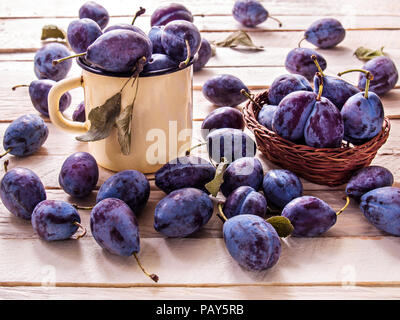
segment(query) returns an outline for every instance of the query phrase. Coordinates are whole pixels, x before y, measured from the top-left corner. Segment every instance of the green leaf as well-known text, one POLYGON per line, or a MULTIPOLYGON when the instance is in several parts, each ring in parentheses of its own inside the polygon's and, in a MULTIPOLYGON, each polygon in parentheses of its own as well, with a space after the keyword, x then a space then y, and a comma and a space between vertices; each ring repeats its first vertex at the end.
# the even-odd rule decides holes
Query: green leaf
POLYGON ((275 216, 265 220, 272 225, 277 232, 279 236, 280 237, 285 238, 289 236, 294 230, 294 228, 290 221, 290 220, 285 217, 281 216, 275 216))
POLYGON ((88 119, 90 120, 91 126, 88 132, 83 135, 75 138, 79 141, 85 142, 101 140, 107 138, 110 134, 116 122, 116 120, 121 110, 121 92, 119 92, 110 98, 102 105, 91 110, 89 114, 88 119))
POLYGON ((385 55, 383 51, 384 46, 383 48, 382 46, 379 50, 374 50, 363 47, 358 47, 354 53, 354 54, 359 60, 366 61, 370 60, 376 57, 385 55))
POLYGON ((130 153, 131 142, 132 122, 132 116, 134 104, 133 102, 132 104, 126 107, 121 113, 116 121, 116 124, 118 132, 118 140, 121 147, 121 152, 125 155, 129 155, 130 153))
POLYGON ((66 32, 62 29, 55 25, 45 25, 42 29, 42 31, 41 40, 54 39, 59 39, 66 40, 67 38, 66 32))
POLYGON ((244 47, 248 49, 259 50, 263 50, 263 48, 264 47, 255 45, 249 35, 245 32, 241 30, 231 34, 225 39, 221 41, 212 43, 218 47, 224 47, 237 48, 244 47))
POLYGON ((216 173, 214 179, 205 185, 206 188, 210 193, 212 195, 215 197, 218 193, 223 182, 224 182, 223 177, 224 173, 226 169, 229 164, 228 160, 226 158, 222 158, 221 162, 218 165, 216 169, 216 173))

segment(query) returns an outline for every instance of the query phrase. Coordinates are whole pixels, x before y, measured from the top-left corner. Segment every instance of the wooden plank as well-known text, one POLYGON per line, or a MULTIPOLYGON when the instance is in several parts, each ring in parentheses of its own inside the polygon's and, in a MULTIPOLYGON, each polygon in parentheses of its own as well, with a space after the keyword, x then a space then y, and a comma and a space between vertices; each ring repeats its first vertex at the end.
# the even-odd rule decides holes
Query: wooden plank
MULTIPOLYGON (((262 2, 271 15, 311 15, 309 14, 320 15, 345 16, 350 15, 374 15, 372 16, 387 15, 396 16, 400 9, 399 4, 396 0, 385 0, 384 6, 380 0, 370 0, 367 6, 363 0, 355 0, 350 2, 345 0, 339 0, 334 2, 327 0, 309 0, 306 2, 301 2, 294 0, 272 1, 262 0, 262 2)), ((3 1, 0 5, 1 17, 73 17, 77 16, 79 8, 83 3, 79 0, 59 1, 56 3, 50 0, 44 0, 39 7, 33 3, 28 3, 23 0, 16 0, 11 2, 3 1)), ((234 0, 220 0, 217 5, 210 6, 208 0, 191 0, 179 1, 176 3, 182 3, 196 15, 230 15, 233 6, 234 0)), ((133 14, 143 2, 138 0, 121 0, 117 2, 112 0, 97 1, 102 4, 109 12, 111 16, 124 16, 133 14)), ((150 1, 145 3, 148 14, 151 14, 158 6, 171 3, 169 0, 161 0, 156 2, 150 1)))
MULTIPOLYGON (((204 286, 208 284, 215 286, 221 284, 294 285, 339 285, 350 282, 356 284, 387 286, 400 284, 400 275, 398 263, 400 238, 396 237, 354 237, 352 238, 291 238, 283 241, 282 254, 278 264, 266 271, 257 273, 244 270, 228 255, 223 239, 170 239, 150 238, 142 239, 140 258, 148 270, 159 275, 160 279, 159 285, 185 285, 204 286)), ((151 280, 142 274, 133 257, 121 257, 112 255, 104 251, 90 237, 79 241, 72 241, 49 243, 34 239, 3 239, 0 243, 0 250, 2 254, 2 264, 0 264, 0 285, 39 285, 44 282, 56 283, 65 286, 106 286, 123 287, 143 285, 152 286, 151 280), (29 267, 25 264, 21 261, 29 261, 29 267)))
POLYGON ((183 287, 125 288, 102 288, 78 287, 0 287, 0 299, 11 300, 55 300, 84 300, 88 297, 93 300, 169 300, 172 298, 180 300, 218 300, 222 299, 235 300, 295 300, 299 299, 304 300, 329 300, 336 299, 341 300, 366 299, 377 300, 400 299, 400 289, 396 287, 372 287, 350 286, 337 287, 329 286, 231 286, 227 287, 219 287, 205 288, 197 287, 187 288, 183 287))

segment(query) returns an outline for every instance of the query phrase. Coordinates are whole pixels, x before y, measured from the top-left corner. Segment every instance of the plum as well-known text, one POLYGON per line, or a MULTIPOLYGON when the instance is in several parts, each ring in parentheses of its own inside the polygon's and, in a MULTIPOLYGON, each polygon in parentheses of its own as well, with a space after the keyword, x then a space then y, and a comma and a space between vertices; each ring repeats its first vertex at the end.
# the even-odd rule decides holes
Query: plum
POLYGON ((323 56, 317 52, 311 49, 305 48, 295 48, 288 53, 286 57, 285 63, 285 67, 290 73, 303 75, 307 80, 311 81, 318 70, 317 66, 316 66, 311 58, 312 55, 315 55, 322 70, 325 70, 327 66, 327 62, 323 56))
POLYGON ((256 0, 236 0, 232 12, 233 16, 236 20, 242 24, 247 27, 255 27, 268 19, 268 17, 278 22, 281 28, 282 24, 279 20, 275 18, 270 16, 268 12, 260 2, 256 0))
POLYGON ((335 47, 337 45, 345 39, 346 32, 341 23, 337 19, 331 18, 324 18, 316 21, 310 25, 307 29, 304 34, 304 39, 318 47, 323 49, 335 47))
POLYGON ((248 186, 241 186, 230 193, 224 204, 223 209, 225 216, 229 219, 235 216, 245 214, 253 214, 261 217, 265 217, 267 210, 267 202, 264 196, 253 188, 248 186))
POLYGON ((230 128, 244 130, 245 124, 242 113, 238 109, 230 107, 220 107, 209 114, 204 120, 202 124, 201 130, 202 136, 205 139, 210 132, 215 129, 230 128))
POLYGON ((70 23, 68 27, 67 34, 68 42, 72 49, 75 53, 79 53, 86 52, 88 48, 96 39, 102 35, 102 32, 99 26, 96 22, 92 20, 87 18, 82 19, 74 20, 70 23))
POLYGON ((34 71, 36 76, 40 79, 48 79, 52 80, 57 81, 61 80, 65 78, 69 72, 72 66, 72 61, 69 60, 63 61, 54 66, 53 61, 64 58, 70 56, 70 52, 65 45, 58 43, 51 43, 46 45, 37 51, 34 57, 34 71))
POLYGON ((170 58, 170 57, 164 54, 153 53, 148 63, 144 66, 143 70, 143 74, 150 73, 158 71, 174 69, 178 68, 178 63, 170 58))
POLYGON ((299 178, 292 172, 288 170, 280 169, 275 169, 267 172, 263 179, 262 186, 264 193, 265 197, 270 205, 271 203, 278 208, 283 209, 288 203, 294 199, 302 196, 303 192, 303 186, 299 178))
POLYGON ((152 43, 153 49, 153 54, 157 53, 164 54, 165 54, 165 51, 162 45, 161 38, 164 28, 164 26, 153 26, 150 30, 148 34, 148 36, 149 38, 152 43))
POLYGON ((75 110, 72 116, 73 121, 84 122, 86 121, 85 104, 84 100, 83 102, 81 102, 75 110))
POLYGON ((304 76, 297 74, 287 74, 279 76, 275 79, 269 89, 268 94, 268 100, 269 104, 274 105, 278 105, 283 98, 292 92, 299 91, 313 91, 313 90, 309 82, 304 76))
POLYGON ((211 218, 213 211, 213 203, 206 193, 196 188, 183 188, 172 192, 160 201, 156 206, 154 220, 154 229, 167 237, 180 238, 186 237, 194 233, 204 226, 211 218))
POLYGON ((161 6, 156 9, 153 13, 151 17, 151 26, 160 26, 165 25, 170 22, 176 20, 184 20, 189 22, 193 22, 193 16, 191 12, 184 6, 180 4, 172 3, 165 6, 161 6))
POLYGON ((38 176, 32 171, 30 169, 17 167, 7 172, 2 179, 0 183, 0 197, 5 207, 16 216, 23 219, 30 220, 33 211, 37 204, 38 204, 46 199, 46 192, 43 184, 38 176))
POLYGON ((278 106, 265 104, 260 111, 258 115, 257 120, 259 123, 265 127, 270 130, 274 130, 272 128, 272 122, 276 112, 278 108, 278 106))
POLYGON ((212 49, 210 44, 208 40, 204 38, 202 38, 200 47, 196 57, 195 58, 193 65, 193 70, 196 72, 201 70, 208 62, 212 56, 212 49))
POLYGON ((229 107, 237 106, 248 99, 240 92, 243 88, 247 93, 249 90, 245 84, 238 78, 232 75, 226 74, 221 74, 213 77, 207 80, 203 85, 202 92, 205 98, 212 103, 218 106, 231 106, 229 107))
POLYGON ((82 5, 79 11, 79 17, 80 19, 87 18, 91 19, 97 23, 100 27, 102 29, 104 29, 107 25, 109 21, 109 15, 107 10, 103 7, 97 3, 93 1, 88 1, 82 5))

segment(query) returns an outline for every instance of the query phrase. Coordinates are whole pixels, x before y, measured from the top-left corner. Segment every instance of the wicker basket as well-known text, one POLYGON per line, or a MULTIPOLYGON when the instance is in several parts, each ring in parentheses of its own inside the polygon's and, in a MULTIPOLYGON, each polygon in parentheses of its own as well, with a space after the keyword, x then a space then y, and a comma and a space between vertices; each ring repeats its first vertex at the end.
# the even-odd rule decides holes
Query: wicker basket
POLYGON ((390 124, 388 118, 385 118, 382 130, 378 135, 363 145, 353 147, 343 143, 341 148, 327 148, 319 149, 303 145, 299 145, 284 139, 272 131, 258 123, 257 118, 261 106, 268 103, 268 90, 256 96, 255 100, 258 104, 249 101, 244 108, 243 111, 247 127, 254 133, 256 140, 258 149, 272 162, 299 175, 304 178, 314 183, 331 186, 337 186, 348 182, 354 171, 367 166, 371 163, 380 147, 386 142, 389 136, 390 124))

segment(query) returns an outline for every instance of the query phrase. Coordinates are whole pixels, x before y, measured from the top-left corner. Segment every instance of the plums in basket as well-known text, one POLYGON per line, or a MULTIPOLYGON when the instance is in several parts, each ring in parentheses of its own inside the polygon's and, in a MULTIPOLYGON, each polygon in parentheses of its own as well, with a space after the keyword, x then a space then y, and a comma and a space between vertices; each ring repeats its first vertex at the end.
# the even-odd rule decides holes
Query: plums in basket
POLYGON ((6 130, 3 139, 3 147, 6 152, 16 156, 27 156, 35 153, 44 143, 47 139, 49 132, 47 125, 38 115, 28 114, 18 118, 11 123, 6 130))
POLYGON ((96 202, 98 203, 107 198, 116 198, 125 202, 135 214, 138 214, 144 207, 147 203, 150 193, 150 185, 145 175, 138 171, 134 170, 124 170, 108 178, 101 187, 97 195, 96 202))
POLYGON ((299 178, 292 172, 288 170, 280 169, 275 169, 267 172, 263 179, 262 187, 266 198, 269 204, 272 204, 276 207, 282 209, 291 201, 296 198, 303 196, 303 186, 299 178))
POLYGON ((153 26, 150 30, 148 34, 148 36, 151 42, 152 42, 153 50, 153 54, 157 53, 164 54, 165 54, 165 51, 162 45, 161 38, 163 32, 164 26, 153 26))
POLYGON ((68 42, 72 49, 76 53, 81 53, 86 52, 88 47, 99 37, 103 34, 98 24, 94 21, 85 17, 84 19, 73 20, 68 27, 67 34, 68 42))
POLYGON ((139 34, 139 33, 121 29, 117 29, 105 33, 96 40, 87 50, 86 58, 90 63, 99 68, 107 71, 120 73, 131 72, 136 67, 138 63, 143 57, 146 59, 143 64, 151 58, 152 50, 149 39, 139 34))
POLYGON ((237 106, 248 99, 240 92, 243 88, 247 93, 249 90, 245 84, 238 78, 232 75, 226 74, 221 74, 213 77, 207 80, 203 85, 202 92, 205 98, 212 103, 218 106, 231 106, 229 107, 237 106))
POLYGON ((201 129, 202 136, 205 140, 207 136, 212 130, 224 128, 231 128, 235 129, 244 130, 245 124, 242 113, 238 109, 230 107, 220 107, 209 114, 203 121, 201 129))
POLYGON ((89 1, 84 4, 81 7, 79 11, 79 17, 80 19, 87 18, 91 19, 97 23, 100 27, 102 29, 104 29, 107 25, 109 21, 109 15, 107 10, 103 7, 97 3, 93 1, 89 1))
POLYGON ((66 202, 57 200, 46 200, 39 203, 35 208, 32 214, 31 220, 33 228, 39 237, 47 241, 53 241, 66 240, 76 233, 79 228, 79 225, 81 221, 80 217, 76 209, 70 204, 66 202))
POLYGON ((203 227, 211 218, 213 211, 213 202, 205 192, 195 188, 183 188, 172 192, 160 201, 156 206, 154 220, 154 226, 155 230, 168 237, 177 238, 181 238, 186 237, 194 233, 203 227))
POLYGON ((65 45, 58 43, 49 43, 37 51, 34 57, 34 71, 36 76, 40 79, 48 79, 56 81, 62 80, 66 77, 72 66, 72 60, 67 60, 62 62, 56 65, 53 65, 53 61, 70 56, 70 52, 65 45))
POLYGON ((195 58, 193 65, 193 70, 196 72, 201 70, 208 62, 212 56, 212 49, 210 44, 208 40, 204 38, 202 38, 200 47, 196 57, 195 58))
POLYGON ((46 198, 46 192, 43 184, 38 176, 32 171, 26 168, 17 167, 7 172, 3 177, 0 183, 0 196, 4 206, 13 214, 18 217, 23 219, 30 220, 33 211, 37 204, 47 199, 46 198))
POLYGON ((278 108, 278 106, 274 105, 265 104, 260 111, 257 117, 258 122, 265 127, 270 130, 274 130, 272 128, 272 122, 276 112, 278 108))
POLYGON ((176 20, 168 23, 163 30, 161 37, 161 42, 165 52, 170 57, 178 62, 183 62, 187 65, 192 58, 196 55, 201 45, 201 37, 200 33, 197 28, 193 23, 187 21, 181 20, 176 20), (188 45, 190 50, 188 51, 188 45))
MULTIPOLYGON (((391 58, 384 56, 379 56, 368 61, 363 67, 363 69, 371 72, 374 78, 370 84, 370 90, 380 96, 388 92, 395 87, 398 81, 398 71, 395 64, 391 58)), ((360 90, 364 90, 366 83, 366 74, 360 74, 359 82, 358 83, 358 87, 360 90)))
POLYGON ((268 93, 268 100, 269 104, 274 105, 278 105, 283 98, 292 92, 299 91, 313 91, 313 90, 309 82, 304 76, 297 74, 285 74, 276 78, 270 87, 268 93))
POLYGON ((227 220, 224 224, 223 229, 223 235, 226 246, 231 256, 239 265, 248 270, 253 271, 259 271, 268 269, 275 265, 278 261, 281 253, 281 245, 279 236, 273 226, 260 217, 255 215, 249 215, 245 214, 236 216, 227 220))
POLYGON ((282 211, 282 215, 290 220, 294 228, 292 235, 296 237, 314 237, 319 236, 331 228, 337 222, 337 213, 325 202, 318 198, 310 196, 303 196, 295 199, 288 203, 282 211))
POLYGON ((224 204, 223 209, 224 214, 228 219, 238 215, 247 214, 253 214, 261 217, 265 217, 267 210, 267 202, 264 196, 251 187, 247 186, 241 186, 230 193, 224 204))
POLYGON ((366 217, 374 226, 380 230, 396 236, 400 236, 400 188, 392 187, 382 187, 368 192, 361 197, 360 208, 366 217))
POLYGON ((368 166, 357 171, 351 178, 348 183, 346 187, 346 194, 354 199, 359 200, 363 194, 376 189, 384 187, 392 186, 394 179, 393 174, 387 169, 383 167, 379 166, 368 166))
POLYGON ((209 162, 201 158, 194 156, 188 156, 175 159, 166 164, 155 173, 155 185, 166 193, 170 193, 175 190, 185 188, 195 188, 206 191, 205 185, 214 178, 216 170, 214 166, 209 162))
POLYGON ((233 16, 236 20, 242 24, 247 27, 255 27, 265 21, 270 17, 271 19, 276 20, 281 27, 281 22, 275 18, 269 16, 268 12, 260 2, 256 0, 236 0, 232 12, 233 16))
POLYGON ((238 129, 226 128, 221 129, 217 129, 208 134, 207 139, 207 148, 209 156, 216 162, 219 163, 224 156, 228 162, 232 162, 240 158, 245 157, 254 157, 256 153, 256 145, 253 139, 249 137, 246 133, 238 129))
POLYGON ((151 57, 148 63, 144 66, 143 71, 144 74, 163 70, 170 70, 178 68, 178 63, 167 55, 164 54, 154 53, 151 57))
POLYGON ((257 191, 261 189, 264 174, 263 170, 262 165, 259 159, 252 157, 245 157, 236 160, 229 165, 225 171, 223 175, 224 182, 221 186, 221 190, 225 197, 227 197, 236 189, 242 186, 249 186, 257 191))
POLYGON ((176 20, 184 20, 189 22, 193 22, 193 16, 191 12, 184 6, 180 4, 172 3, 165 6, 161 6, 156 9, 153 13, 151 17, 151 26, 160 26, 165 25, 170 22, 176 20))
POLYGON ((88 196, 96 186, 99 176, 99 171, 97 163, 93 156, 86 152, 77 152, 68 157, 63 164, 59 176, 59 183, 64 191, 73 197, 80 198, 88 196))
POLYGON ((331 18, 324 18, 316 21, 310 25, 307 29, 304 34, 304 39, 318 47, 323 49, 330 48, 334 47, 344 40, 346 33, 344 28, 341 23, 337 19, 331 18))
POLYGON ((86 120, 85 106, 85 102, 83 100, 77 107, 74 112, 72 116, 73 121, 81 122, 85 122, 86 120))
POLYGON ((286 57, 285 64, 286 69, 291 73, 295 74, 299 74, 303 76, 310 81, 312 80, 318 70, 317 66, 315 65, 313 61, 310 57, 314 54, 316 56, 319 64, 324 71, 327 66, 327 62, 323 56, 314 50, 306 48, 296 48, 291 50, 286 57))

